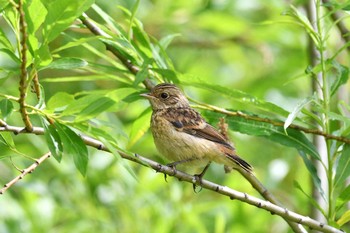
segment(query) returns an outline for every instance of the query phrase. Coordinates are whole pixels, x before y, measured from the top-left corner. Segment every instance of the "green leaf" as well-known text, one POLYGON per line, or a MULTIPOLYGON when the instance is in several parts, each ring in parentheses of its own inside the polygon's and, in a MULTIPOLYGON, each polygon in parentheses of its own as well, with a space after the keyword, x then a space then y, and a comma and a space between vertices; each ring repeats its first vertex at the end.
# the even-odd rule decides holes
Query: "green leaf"
POLYGON ((9 4, 9 0, 0 0, 0 11, 1 11, 9 4))
POLYGON ((152 71, 154 71, 159 74, 165 79, 163 80, 170 81, 171 81, 175 83, 179 83, 179 82, 176 72, 173 70, 167 69, 151 68, 152 71))
POLYGON ((177 34, 171 34, 164 37, 160 39, 159 43, 162 47, 165 50, 175 38, 181 36, 181 34, 179 33, 175 33, 177 34))
POLYGON ((64 116, 73 115, 77 113, 79 113, 85 108, 93 102, 97 100, 103 96, 100 95, 87 95, 77 99, 69 104, 66 108, 61 114, 61 116, 64 116))
POLYGON ((340 227, 341 226, 350 221, 350 210, 348 210, 338 219, 337 223, 340 227))
POLYGON ((21 63, 20 59, 16 56, 16 54, 9 49, 5 48, 0 48, 0 52, 2 52, 8 55, 16 64, 20 64, 21 63))
POLYGON ((68 70, 80 68, 87 66, 89 64, 85 60, 77 58, 66 58, 68 57, 64 58, 57 59, 53 61, 48 65, 44 67, 43 67, 39 70, 50 69, 66 69, 68 70))
POLYGON ((81 121, 85 121, 94 117, 100 114, 105 111, 111 107, 115 104, 115 101, 107 97, 102 97, 92 102, 81 111, 77 116, 75 120, 77 122, 81 121))
POLYGON ((343 185, 343 183, 350 175, 350 146, 349 144, 345 144, 339 159, 337 165, 336 169, 335 182, 334 186, 343 185))
POLYGON ((341 209, 344 205, 350 201, 350 185, 348 185, 340 194, 336 201, 336 208, 337 210, 341 209))
POLYGON ((10 149, 15 150, 15 144, 12 137, 12 133, 10 132, 0 132, 0 142, 9 147, 10 149))
POLYGON ((50 98, 47 104, 47 110, 62 111, 71 103, 74 101, 74 96, 65 92, 58 92, 50 98))
POLYGON ((81 0, 77 1, 65 0, 56 0, 49 3, 47 7, 48 12, 51 12, 47 16, 44 25, 43 33, 45 41, 44 43, 47 44, 57 37, 59 34, 72 24, 75 19, 77 18, 94 3, 94 0, 81 0))
POLYGON ((88 162, 88 151, 86 146, 80 136, 78 135, 72 130, 68 127, 64 125, 57 122, 54 125, 56 128, 60 138, 63 144, 63 149, 64 153, 68 156, 72 156, 76 167, 84 177, 86 174, 88 162))
POLYGON ((7 37, 9 35, 5 34, 5 33, 1 27, 0 28, 0 44, 1 44, 7 49, 12 52, 13 55, 14 53, 14 49, 10 41, 7 37))
POLYGON ((135 87, 140 83, 144 81, 149 75, 150 64, 151 65, 153 61, 153 59, 148 59, 146 60, 145 60, 142 66, 140 71, 136 74, 134 83, 133 84, 134 88, 135 87))
POLYGON ((58 48, 51 52, 54 53, 58 53, 60 51, 82 45, 88 42, 93 41, 99 40, 103 36, 91 36, 93 37, 81 38, 80 38, 74 41, 70 42, 67 43, 58 48))
MULTIPOLYGON (((52 57, 49 48, 49 46, 45 44, 42 44, 38 50, 36 50, 34 55, 36 59, 35 61, 35 65, 39 67, 44 67, 48 65, 52 62, 52 57)), ((41 68, 37 69, 40 70, 41 68)))
POLYGON ((12 112, 14 108, 12 103, 11 101, 7 99, 4 99, 0 101, 0 106, 2 117, 5 121, 9 115, 10 117, 10 115, 12 112))
POLYGON ((127 148, 129 148, 131 147, 143 136, 150 126, 147 122, 151 121, 150 120, 151 114, 152 113, 151 108, 147 108, 147 109, 143 111, 140 115, 134 122, 130 133, 129 140, 127 148))
POLYGON ((335 69, 336 69, 337 73, 335 76, 335 79, 331 86, 331 96, 333 96, 341 85, 346 84, 349 78, 349 68, 346 66, 339 64, 336 60, 332 60, 332 64, 335 69))
POLYGON ((311 175, 313 182, 315 186, 321 195, 324 200, 326 201, 327 199, 324 191, 322 188, 321 181, 318 175, 317 170, 314 164, 308 157, 305 153, 304 151, 298 150, 299 154, 302 158, 306 166, 306 167, 311 175))
POLYGON ((309 196, 309 194, 305 192, 299 183, 295 180, 294 179, 293 185, 294 183, 294 187, 301 191, 309 200, 311 204, 317 208, 325 217, 326 215, 323 209, 313 197, 309 196))
POLYGON ((47 143, 50 151, 51 153, 58 162, 60 162, 62 158, 63 151, 63 147, 61 139, 58 132, 57 133, 57 128, 53 125, 48 125, 45 120, 41 120, 43 121, 44 129, 44 136, 47 143))
POLYGON ((315 97, 314 95, 312 96, 310 96, 304 99, 298 103, 291 113, 290 113, 285 121, 284 125, 284 129, 287 129, 292 123, 302 109, 311 102, 314 101, 315 97))
POLYGON ((34 34, 39 28, 45 20, 45 18, 48 12, 45 7, 41 0, 32 0, 29 6, 25 7, 24 8, 26 18, 26 22, 28 26, 28 33, 34 35, 34 34))

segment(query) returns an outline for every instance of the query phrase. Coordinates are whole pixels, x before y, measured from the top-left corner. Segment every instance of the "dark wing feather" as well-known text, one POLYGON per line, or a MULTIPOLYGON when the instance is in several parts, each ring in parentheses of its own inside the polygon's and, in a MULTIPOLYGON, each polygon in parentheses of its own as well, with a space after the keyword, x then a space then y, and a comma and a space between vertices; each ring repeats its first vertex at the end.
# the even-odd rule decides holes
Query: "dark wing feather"
POLYGON ((199 113, 194 110, 190 108, 179 108, 175 109, 169 109, 165 112, 164 117, 179 131, 201 138, 221 144, 230 149, 234 149, 226 140, 215 128, 210 125, 201 117, 199 113))
POLYGON ((224 152, 228 158, 247 171, 250 172, 252 171, 252 167, 245 161, 236 155, 234 147, 227 142, 223 135, 218 132, 215 128, 210 125, 201 117, 199 113, 194 110, 190 108, 178 108, 176 109, 167 109, 167 111, 163 113, 163 117, 169 121, 177 130, 191 135, 197 137, 221 144, 225 147, 224 152))

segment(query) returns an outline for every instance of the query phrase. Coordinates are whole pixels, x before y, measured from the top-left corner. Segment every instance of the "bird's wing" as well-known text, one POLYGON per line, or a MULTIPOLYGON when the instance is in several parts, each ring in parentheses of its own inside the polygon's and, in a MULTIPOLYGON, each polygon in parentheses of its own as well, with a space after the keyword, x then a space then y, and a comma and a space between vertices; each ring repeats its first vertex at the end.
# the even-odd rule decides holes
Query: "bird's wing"
POLYGON ((214 142, 219 143, 232 150, 234 150, 233 146, 229 144, 222 134, 219 133, 215 128, 210 125, 201 117, 199 113, 192 109, 188 108, 182 108, 165 115, 165 117, 174 127, 178 131, 186 133, 196 137, 202 138, 214 142))
POLYGON ((215 128, 210 125, 201 117, 199 113, 194 110, 189 108, 183 109, 176 109, 176 111, 168 112, 168 114, 164 114, 165 119, 167 119, 174 127, 178 131, 186 133, 196 137, 202 138, 210 141, 218 143, 224 146, 223 151, 227 157, 250 173, 252 171, 252 167, 247 162, 242 159, 236 154, 235 149, 231 144, 229 144, 222 134, 218 132, 215 128))

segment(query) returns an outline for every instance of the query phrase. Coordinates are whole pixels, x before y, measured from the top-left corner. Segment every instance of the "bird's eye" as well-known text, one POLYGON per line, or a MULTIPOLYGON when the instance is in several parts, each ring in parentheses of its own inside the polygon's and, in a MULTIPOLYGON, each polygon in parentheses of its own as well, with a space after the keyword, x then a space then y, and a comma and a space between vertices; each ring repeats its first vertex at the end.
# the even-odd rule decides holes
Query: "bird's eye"
POLYGON ((168 93, 163 92, 163 93, 160 94, 160 97, 163 99, 167 99, 169 97, 168 93))

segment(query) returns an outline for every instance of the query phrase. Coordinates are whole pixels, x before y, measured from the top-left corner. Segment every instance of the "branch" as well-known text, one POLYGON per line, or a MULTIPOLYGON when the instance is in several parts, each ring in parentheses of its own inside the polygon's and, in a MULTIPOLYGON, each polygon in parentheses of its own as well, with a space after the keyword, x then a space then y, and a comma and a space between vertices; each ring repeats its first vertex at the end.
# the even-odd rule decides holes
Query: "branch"
MULTIPOLYGON (((131 61, 127 59, 116 49, 112 46, 106 43, 104 43, 106 47, 106 49, 113 53, 121 62, 132 74, 136 75, 140 70, 140 68, 135 65, 131 63, 131 61)), ((82 22, 93 34, 106 37, 108 38, 111 37, 107 34, 95 24, 90 20, 89 20, 87 15, 85 14, 79 18, 82 22)), ((154 85, 147 77, 143 82, 146 88, 150 90, 154 85)))
POLYGON ((27 168, 22 170, 20 175, 16 177, 6 184, 4 186, 1 190, 0 188, 0 194, 5 194, 3 193, 18 181, 22 179, 23 179, 24 176, 33 172, 37 166, 38 166, 44 161, 51 156, 51 152, 48 152, 38 159, 32 165, 27 168))
MULTIPOLYGON (((179 180, 194 184, 201 185, 202 188, 210 190, 226 196, 232 200, 236 199, 246 203, 268 211, 281 217, 288 221, 307 226, 312 229, 318 230, 327 233, 342 233, 342 231, 330 226, 319 222, 306 216, 301 215, 279 206, 268 201, 266 201, 232 189, 203 179, 200 184, 198 184, 196 177, 177 170, 136 154, 132 156, 123 151, 117 150, 122 158, 132 161, 147 167, 150 167, 156 171, 171 176, 178 178, 179 180)), ((0 128, 0 132, 5 131, 15 132, 15 134, 22 133, 44 134, 44 129, 40 127, 34 127, 32 132, 25 131, 20 127, 6 125, 1 127, 0 128)), ((94 148, 108 152, 111 152, 102 142, 93 138, 86 136, 81 136, 85 144, 94 148)), ((10 184, 16 183, 21 178, 17 178, 10 184)), ((254 176, 250 175, 251 176, 248 180, 254 179, 258 180, 254 176)), ((38 167, 37 162, 31 166, 38 167)), ((264 188, 262 193, 266 193, 266 189, 264 188)), ((252 183, 252 184, 255 189, 256 184, 252 183)), ((300 229, 298 232, 305 232, 300 229)), ((23 173, 20 177, 24 177, 23 173)), ((46 153, 42 158, 47 155, 46 153)), ((41 161, 42 163, 46 158, 41 161)))
MULTIPOLYGON (((205 110, 209 110, 227 115, 228 116, 236 116, 241 117, 245 119, 252 120, 260 122, 268 123, 272 125, 277 126, 283 127, 285 123, 281 121, 277 121, 266 118, 262 118, 257 116, 248 115, 239 111, 233 112, 222 108, 207 104, 201 103, 192 99, 191 100, 191 101, 197 103, 196 108, 204 109, 205 110)), ((305 132, 305 133, 323 136, 323 137, 327 139, 331 139, 345 143, 350 144, 350 139, 341 136, 337 136, 330 134, 328 134, 324 132, 317 129, 309 129, 298 125, 292 124, 288 126, 290 128, 305 132)))
POLYGON ((22 118, 23 121, 25 125, 25 129, 28 131, 32 131, 32 127, 33 127, 30 121, 25 105, 25 100, 27 95, 26 90, 27 92, 27 76, 28 76, 26 67, 27 59, 27 54, 26 56, 27 48, 27 43, 26 45, 27 38, 27 34, 26 29, 27 25, 25 21, 25 15, 23 9, 23 0, 19 0, 18 5, 18 9, 20 17, 19 23, 22 36, 20 44, 21 44, 21 56, 20 77, 20 81, 19 85, 20 97, 19 99, 20 111, 22 118))

